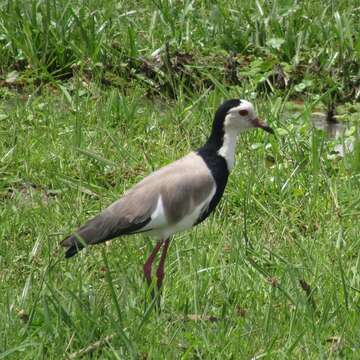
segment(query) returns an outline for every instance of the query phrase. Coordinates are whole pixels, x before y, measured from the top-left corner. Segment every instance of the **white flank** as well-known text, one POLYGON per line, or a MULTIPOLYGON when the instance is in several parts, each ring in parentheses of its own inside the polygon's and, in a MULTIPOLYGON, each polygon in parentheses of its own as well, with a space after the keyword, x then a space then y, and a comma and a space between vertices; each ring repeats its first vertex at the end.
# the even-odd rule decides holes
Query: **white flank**
POLYGON ((157 201, 157 204, 155 209, 151 216, 151 220, 150 221, 142 230, 152 229, 156 229, 164 227, 167 225, 167 221, 161 195, 160 195, 157 201))

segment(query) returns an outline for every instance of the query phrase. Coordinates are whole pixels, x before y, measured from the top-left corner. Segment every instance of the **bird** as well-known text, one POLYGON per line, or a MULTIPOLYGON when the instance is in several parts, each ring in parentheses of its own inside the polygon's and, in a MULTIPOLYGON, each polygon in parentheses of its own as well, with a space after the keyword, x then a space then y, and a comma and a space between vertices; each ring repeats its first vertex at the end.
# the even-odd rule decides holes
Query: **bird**
POLYGON ((162 251, 156 272, 156 284, 159 291, 161 289, 165 273, 165 262, 170 242, 174 234, 186 230, 203 222, 215 209, 222 197, 227 183, 228 177, 235 164, 235 155, 237 139, 239 134, 250 129, 260 128, 274 135, 273 129, 269 125, 258 118, 251 102, 239 99, 231 99, 223 102, 216 110, 210 134, 204 145, 185 156, 153 172, 131 188, 119 199, 83 225, 59 243, 66 248, 65 258, 70 258, 87 246, 102 243, 111 239, 126 235, 145 233, 157 239, 156 244, 143 266, 143 271, 146 282, 150 286, 154 279, 152 275, 152 267, 157 255, 162 247, 162 251))

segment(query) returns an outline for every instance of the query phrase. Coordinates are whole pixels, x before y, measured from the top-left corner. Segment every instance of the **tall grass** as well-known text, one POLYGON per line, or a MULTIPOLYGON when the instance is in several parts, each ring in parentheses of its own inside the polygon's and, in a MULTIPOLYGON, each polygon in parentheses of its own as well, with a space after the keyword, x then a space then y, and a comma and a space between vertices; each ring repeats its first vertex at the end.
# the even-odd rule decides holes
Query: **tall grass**
MULTIPOLYGON (((3 1, 0 6, 0 57, 2 72, 6 73, 13 69, 20 69, 45 79, 72 77, 75 68, 97 74, 107 68, 128 80, 133 68, 137 70, 136 59, 150 58, 152 53, 163 50, 167 41, 173 48, 194 54, 194 61, 214 66, 222 66, 226 52, 234 52, 241 56, 255 55, 270 60, 270 70, 276 63, 286 64, 296 83, 310 77, 314 80, 313 89, 330 89, 334 92, 350 92, 359 75, 360 40, 357 35, 360 30, 360 10, 350 1, 317 2, 280 0, 269 2, 258 0, 254 2, 224 1, 213 2, 197 1, 174 2, 170 1, 130 2, 108 0, 99 2, 52 0, 3 1)), ((204 77, 207 71, 200 71, 204 77)))

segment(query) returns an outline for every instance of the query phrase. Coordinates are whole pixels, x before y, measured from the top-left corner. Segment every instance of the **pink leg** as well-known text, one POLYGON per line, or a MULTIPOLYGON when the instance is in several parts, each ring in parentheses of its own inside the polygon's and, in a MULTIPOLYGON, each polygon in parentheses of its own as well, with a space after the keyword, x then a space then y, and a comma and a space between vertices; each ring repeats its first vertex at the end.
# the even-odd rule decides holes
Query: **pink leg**
POLYGON ((143 267, 144 275, 147 282, 150 287, 152 281, 151 276, 151 270, 153 262, 156 256, 159 251, 161 246, 163 243, 162 241, 158 241, 156 245, 146 261, 143 267))
POLYGON ((169 244, 170 243, 170 239, 166 239, 164 242, 163 249, 159 264, 156 274, 157 274, 157 286, 160 291, 162 284, 164 276, 164 269, 165 261, 169 244))

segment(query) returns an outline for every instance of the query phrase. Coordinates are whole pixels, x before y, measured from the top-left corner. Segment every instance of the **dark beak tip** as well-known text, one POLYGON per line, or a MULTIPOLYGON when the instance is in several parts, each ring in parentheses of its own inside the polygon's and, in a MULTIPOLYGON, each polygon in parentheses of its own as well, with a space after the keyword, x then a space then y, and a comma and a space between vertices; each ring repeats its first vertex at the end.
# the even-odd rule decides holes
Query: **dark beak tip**
POLYGON ((266 126, 262 127, 263 130, 273 135, 275 135, 275 133, 273 129, 269 126, 265 125, 266 126))
POLYGON ((269 133, 275 135, 275 133, 273 129, 264 122, 258 118, 256 118, 252 120, 254 128, 255 127, 260 128, 269 133))

